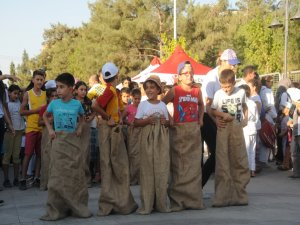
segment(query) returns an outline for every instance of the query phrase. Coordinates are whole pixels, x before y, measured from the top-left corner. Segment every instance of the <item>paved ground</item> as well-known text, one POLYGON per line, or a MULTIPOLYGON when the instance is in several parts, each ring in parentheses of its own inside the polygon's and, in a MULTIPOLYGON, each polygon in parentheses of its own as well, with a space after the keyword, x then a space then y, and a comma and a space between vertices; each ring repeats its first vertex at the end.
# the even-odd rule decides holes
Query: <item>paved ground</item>
MULTIPOLYGON (((211 208, 214 187, 213 177, 204 189, 204 193, 208 194, 212 197, 204 200, 207 209, 201 210, 191 210, 174 213, 154 213, 148 216, 133 214, 125 216, 117 215, 112 215, 104 217, 96 217, 97 205, 100 187, 94 187, 89 189, 90 198, 89 201, 89 207, 94 216, 88 219, 68 218, 60 221, 52 222, 45 222, 38 220, 45 212, 45 205, 47 196, 47 192, 42 192, 35 188, 30 189, 25 191, 21 191, 16 188, 6 189, 0 192, 0 199, 5 200, 5 205, 0 207, 0 225, 8 224, 15 225, 40 225, 44 224, 59 225, 73 225, 77 224, 92 225, 170 225, 186 225, 207 224, 211 225, 220 224, 234 224, 238 225, 247 224, 280 225, 291 224, 300 225, 300 179, 294 179, 288 178, 289 172, 277 171, 273 165, 272 167, 266 169, 259 175, 251 180, 248 189, 250 202, 248 206, 220 208, 211 208)), ((135 185, 132 189, 135 199, 139 204, 139 187, 135 185)))

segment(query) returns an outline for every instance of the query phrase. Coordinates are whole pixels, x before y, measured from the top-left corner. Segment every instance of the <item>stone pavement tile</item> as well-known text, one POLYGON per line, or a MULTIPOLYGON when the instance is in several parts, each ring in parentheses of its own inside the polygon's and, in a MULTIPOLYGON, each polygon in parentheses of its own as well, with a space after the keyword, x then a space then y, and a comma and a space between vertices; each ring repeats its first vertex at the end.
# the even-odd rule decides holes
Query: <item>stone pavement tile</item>
POLYGON ((0 211, 0 225, 9 224, 19 223, 19 221, 18 214, 16 209, 12 204, 11 206, 7 200, 5 201, 5 205, 1 206, 0 211))

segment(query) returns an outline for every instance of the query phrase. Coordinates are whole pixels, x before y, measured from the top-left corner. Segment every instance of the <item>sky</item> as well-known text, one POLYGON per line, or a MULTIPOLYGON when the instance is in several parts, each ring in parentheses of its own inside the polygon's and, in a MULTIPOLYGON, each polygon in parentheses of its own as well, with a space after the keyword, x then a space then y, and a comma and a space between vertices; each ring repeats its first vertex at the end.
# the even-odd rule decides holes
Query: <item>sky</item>
MULTIPOLYGON (((0 14, 0 69, 5 74, 9 74, 9 67, 12 61, 14 62, 16 66, 21 63, 23 51, 26 50, 30 58, 37 56, 41 50, 43 39, 43 33, 45 29, 49 29, 51 25, 59 23, 68 25, 70 27, 80 27, 84 22, 88 22, 90 18, 90 12, 87 4, 96 1, 94 0, 2 0, 0 4, 1 13, 0 14)), ((205 4, 210 3, 216 3, 218 0, 196 0, 196 2, 205 4)), ((233 5, 236 0, 231 0, 231 4, 233 5)))

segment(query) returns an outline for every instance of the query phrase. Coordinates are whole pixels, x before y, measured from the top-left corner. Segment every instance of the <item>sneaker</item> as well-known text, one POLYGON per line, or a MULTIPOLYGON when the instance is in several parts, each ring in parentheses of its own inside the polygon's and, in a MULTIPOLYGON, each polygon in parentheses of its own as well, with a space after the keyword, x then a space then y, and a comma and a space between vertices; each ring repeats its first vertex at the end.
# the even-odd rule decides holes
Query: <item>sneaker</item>
POLYGON ((13 185, 15 186, 19 186, 19 182, 18 178, 15 178, 13 181, 13 185))
POLYGON ((3 206, 4 205, 4 201, 2 200, 0 200, 0 206, 3 206))
POLYGON ((7 188, 11 188, 12 186, 9 180, 10 179, 6 179, 3 183, 3 186, 7 188))
POLYGON ((30 177, 26 179, 26 186, 27 188, 31 188, 33 186, 34 182, 34 179, 31 175, 30 177))
POLYGON ((40 178, 35 178, 33 184, 34 187, 38 187, 39 189, 40 185, 40 178))
POLYGON ((24 179, 22 180, 20 180, 19 185, 19 189, 22 190, 26 190, 27 188, 26 184, 26 180, 24 179))

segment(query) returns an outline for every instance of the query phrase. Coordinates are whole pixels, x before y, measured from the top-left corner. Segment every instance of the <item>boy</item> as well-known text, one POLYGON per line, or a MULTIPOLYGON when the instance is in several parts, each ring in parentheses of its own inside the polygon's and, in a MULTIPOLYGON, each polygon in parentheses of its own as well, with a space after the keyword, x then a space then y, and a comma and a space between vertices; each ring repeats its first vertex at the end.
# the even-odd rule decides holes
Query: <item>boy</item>
POLYGON ((221 207, 235 205, 248 205, 248 198, 246 190, 246 186, 250 179, 250 175, 248 167, 248 162, 247 155, 243 133, 243 126, 247 125, 248 112, 247 108, 245 91, 235 87, 235 73, 230 69, 226 69, 222 71, 219 79, 221 87, 216 93, 211 107, 213 116, 222 118, 223 121, 226 121, 226 128, 218 128, 217 133, 216 158, 215 185, 215 195, 213 203, 213 207, 221 207))
POLYGON ((5 134, 4 139, 4 149, 6 149, 3 160, 4 183, 3 184, 4 187, 12 187, 12 186, 8 177, 8 172, 11 156, 13 160, 14 170, 14 176, 13 185, 18 186, 19 167, 20 159, 19 159, 22 137, 24 132, 25 126, 24 118, 20 114, 20 108, 21 104, 19 99, 19 95, 21 91, 20 87, 16 85, 12 84, 8 89, 8 93, 9 97, 8 107, 13 126, 15 132, 14 134, 8 130, 5 134))
POLYGON ((140 139, 140 173, 141 195, 141 207, 138 211, 139 214, 147 214, 151 213, 153 209, 160 212, 168 212, 170 211, 167 205, 167 189, 168 183, 170 162, 169 143, 169 135, 168 130, 165 126, 169 124, 168 113, 166 105, 162 101, 158 100, 158 95, 162 93, 162 90, 159 77, 155 75, 152 75, 143 83, 143 87, 149 100, 140 103, 138 107, 134 122, 134 125, 142 128, 140 139))
POLYGON ((121 97, 123 105, 126 106, 130 104, 130 89, 126 87, 123 87, 121 90, 121 97))
POLYGON ((87 206, 88 204, 88 193, 84 171, 85 166, 83 161, 84 153, 80 147, 82 141, 80 137, 82 130, 83 115, 84 111, 81 104, 78 100, 73 99, 73 88, 75 81, 73 75, 68 73, 64 73, 59 75, 56 79, 58 99, 52 101, 48 106, 46 111, 43 116, 43 119, 48 130, 52 143, 50 154, 51 161, 50 162, 48 189, 47 214, 40 219, 45 220, 49 220, 49 221, 61 219, 70 215, 85 218, 92 216, 87 206), (54 122, 54 130, 51 124, 49 118, 53 114, 54 122), (79 119, 78 125, 77 123, 77 119, 79 119))
POLYGON ((123 105, 117 92, 116 87, 118 80, 118 69, 115 64, 108 62, 102 68, 102 77, 106 83, 106 87, 102 95, 99 96, 92 106, 95 112, 99 113, 105 121, 100 125, 99 132, 99 139, 101 148, 100 157, 100 162, 102 186, 99 201, 99 209, 98 216, 104 216, 113 213, 128 214, 136 210, 137 206, 130 191, 128 158, 123 136, 122 131, 122 126, 118 125, 120 122, 120 113, 123 109, 123 105))
POLYGON ((202 178, 201 163, 202 150, 201 147, 201 133, 200 128, 203 122, 204 105, 203 104, 201 90, 193 84, 194 71, 190 61, 184 61, 179 64, 177 70, 179 84, 171 89, 166 95, 163 100, 167 105, 169 102, 173 102, 174 114, 174 126, 170 128, 171 164, 171 173, 172 175, 169 190, 169 194, 172 211, 180 211, 186 209, 202 209, 203 207, 201 179, 202 178))

